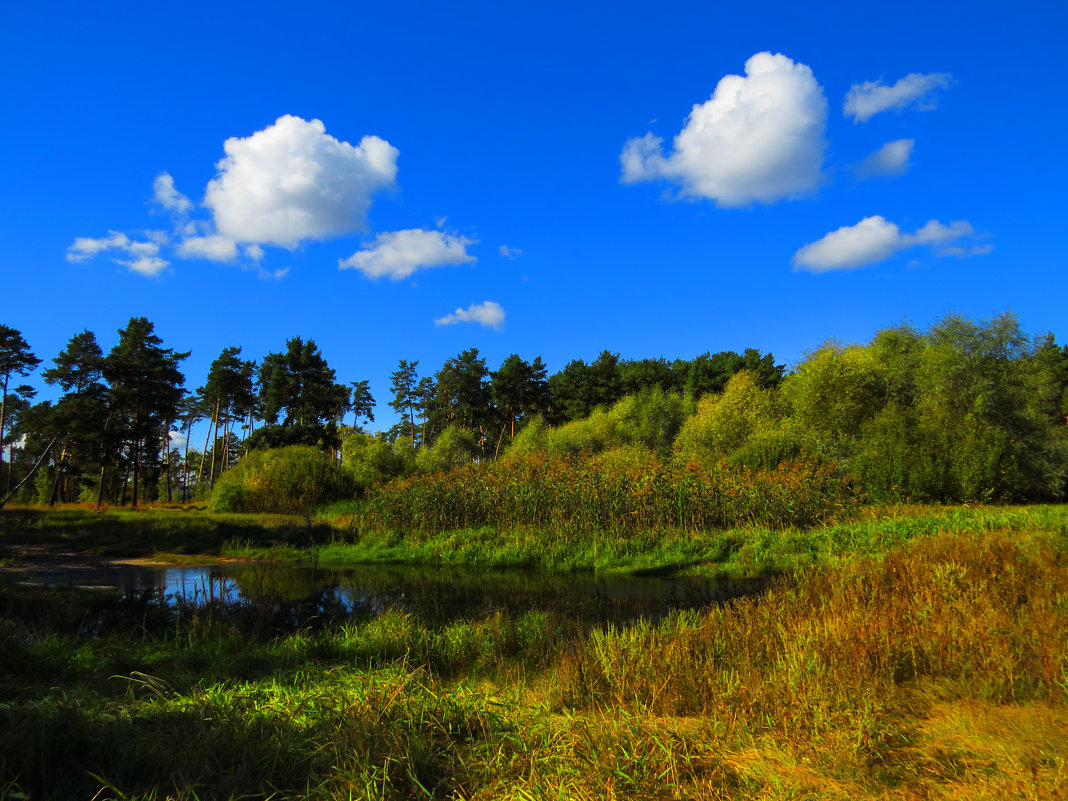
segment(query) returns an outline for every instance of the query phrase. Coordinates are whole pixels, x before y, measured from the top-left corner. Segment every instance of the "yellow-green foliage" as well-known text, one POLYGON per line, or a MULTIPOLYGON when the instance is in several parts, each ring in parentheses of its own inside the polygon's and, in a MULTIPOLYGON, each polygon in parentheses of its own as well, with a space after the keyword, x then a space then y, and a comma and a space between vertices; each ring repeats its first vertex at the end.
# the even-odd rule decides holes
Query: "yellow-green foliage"
POLYGON ((544 454, 548 452, 548 438, 550 430, 541 415, 536 415, 517 433, 500 457, 501 461, 505 461, 527 457, 537 454, 544 454))
POLYGON ((213 492, 212 504, 215 511, 232 512, 269 512, 291 514, 307 514, 316 507, 352 496, 355 490, 355 483, 350 475, 327 455, 310 446, 290 446, 282 448, 252 452, 221 476, 213 492))
POLYGON ((708 467, 713 466, 750 442, 770 433, 782 416, 781 402, 775 390, 764 389, 759 385, 756 375, 750 371, 742 371, 731 378, 722 394, 705 396, 698 404, 696 413, 684 423, 674 443, 675 456, 682 464, 691 463, 708 467))
POLYGON ((508 449, 509 458, 535 453, 557 456, 572 456, 595 453, 623 446, 639 446, 663 456, 670 454, 673 442, 684 422, 693 412, 694 404, 689 398, 654 387, 623 398, 611 407, 596 409, 589 417, 573 421, 554 429, 547 427, 540 417, 536 417, 515 438, 508 449))
POLYGON ((415 462, 416 467, 420 473, 434 473, 458 467, 474 460, 480 453, 473 433, 454 424, 445 429, 429 449, 424 448, 418 452, 415 462))
POLYGON ((887 396, 888 374, 870 347, 856 346, 843 347, 829 344, 809 355, 783 383, 781 393, 789 405, 796 426, 811 433, 829 455, 836 458, 852 452, 863 426, 883 405, 887 396))
POLYGON ((383 439, 352 431, 342 442, 342 454, 344 466, 352 476, 359 490, 364 490, 371 486, 414 471, 416 456, 409 439, 400 438, 393 445, 383 439))

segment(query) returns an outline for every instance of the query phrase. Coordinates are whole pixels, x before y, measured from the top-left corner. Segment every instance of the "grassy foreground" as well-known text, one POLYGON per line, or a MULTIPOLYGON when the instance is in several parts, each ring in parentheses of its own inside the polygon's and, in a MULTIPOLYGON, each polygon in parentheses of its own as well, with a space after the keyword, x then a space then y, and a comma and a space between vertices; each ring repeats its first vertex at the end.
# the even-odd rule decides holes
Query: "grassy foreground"
POLYGON ((765 544, 744 541, 734 554, 749 548, 797 565, 763 595, 649 624, 591 627, 555 614, 489 615, 435 626, 398 611, 338 626, 273 634, 219 608, 173 622, 148 620, 136 603, 92 640, 75 636, 94 601, 59 592, 0 585, 0 798, 230 799, 451 798, 494 799, 1062 798, 1068 796, 1068 509, 885 510, 864 521, 805 533, 764 532, 765 544))

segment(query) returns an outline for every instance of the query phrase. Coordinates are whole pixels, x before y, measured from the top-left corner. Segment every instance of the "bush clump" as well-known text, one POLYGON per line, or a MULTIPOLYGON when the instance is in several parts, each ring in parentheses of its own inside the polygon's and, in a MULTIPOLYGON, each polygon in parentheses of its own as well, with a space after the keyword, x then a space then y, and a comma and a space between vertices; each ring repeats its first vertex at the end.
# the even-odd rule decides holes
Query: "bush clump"
POLYGON ((324 453, 310 446, 291 446, 282 448, 251 452, 220 477, 212 495, 212 506, 216 512, 256 512, 308 515, 314 508, 354 496, 356 486, 353 477, 324 453))

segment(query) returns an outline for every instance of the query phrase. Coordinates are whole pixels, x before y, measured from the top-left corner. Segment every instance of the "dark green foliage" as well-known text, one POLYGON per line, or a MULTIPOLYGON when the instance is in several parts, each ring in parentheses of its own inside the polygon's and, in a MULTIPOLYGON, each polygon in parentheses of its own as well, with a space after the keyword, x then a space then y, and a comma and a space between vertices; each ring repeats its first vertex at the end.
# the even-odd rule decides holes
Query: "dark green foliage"
POLYGON ((318 507, 353 496, 357 487, 351 475, 316 448, 305 446, 291 446, 272 450, 252 451, 219 479, 212 496, 213 509, 225 512, 262 512, 306 515, 318 507))
POLYGON ((594 362, 588 365, 582 360, 573 360, 566 365, 563 371, 549 378, 549 387, 553 406, 550 418, 555 422, 571 421, 587 417, 598 407, 611 405, 623 396, 623 387, 619 356, 605 349, 594 362))
POLYGON ((435 434, 442 432, 450 425, 455 425, 464 430, 475 433, 480 441, 484 441, 492 417, 490 375, 484 358, 480 357, 478 348, 471 348, 448 360, 436 375, 436 389, 429 413, 432 428, 435 434))
POLYGON ((328 428, 340 418, 349 401, 348 387, 336 383, 334 370, 330 368, 313 340, 304 341, 300 336, 287 340, 285 353, 269 353, 259 366, 259 394, 264 419, 273 424, 280 420, 283 426, 303 426, 328 428))
POLYGON ((407 421, 410 434, 410 441, 414 448, 416 440, 415 412, 418 404, 418 389, 419 384, 416 369, 418 365, 418 361, 411 362, 401 359, 397 370, 390 375, 392 398, 389 404, 397 414, 407 421))
MULTIPOLYGON (((11 412, 8 405, 10 381, 13 375, 27 376, 41 361, 31 352, 27 343, 19 331, 6 325, 0 324, 0 381, 2 385, 0 389, 0 501, 11 487, 11 474, 9 465, 5 465, 3 451, 8 440, 6 436, 8 419, 11 412)), ((24 400, 31 396, 27 391, 31 388, 18 387, 19 393, 24 400)))
POLYGON ((516 354, 511 354, 502 364, 499 369, 490 373, 492 398, 498 413, 509 433, 510 438, 515 436, 516 428, 533 415, 546 412, 549 404, 549 391, 546 368, 540 357, 536 357, 533 363, 528 363, 516 354))
POLYGON ((107 427, 108 413, 108 391, 103 381, 103 354, 92 331, 84 331, 71 338, 66 348, 52 360, 56 366, 42 372, 46 383, 59 385, 65 393, 55 404, 49 424, 37 428, 38 433, 49 435, 59 434, 63 439, 58 457, 54 463, 58 472, 57 483, 58 500, 69 502, 77 501, 82 491, 90 486, 105 458, 103 433, 107 427))
MULTIPOLYGON (((142 475, 147 468, 150 478, 159 467, 161 450, 166 447, 170 425, 178 419, 184 392, 184 377, 178 366, 189 354, 162 347, 162 339, 154 333, 154 325, 143 317, 131 318, 126 328, 119 331, 119 341, 103 361, 102 376, 108 381, 109 429, 106 434, 117 447, 112 463, 120 473, 131 477, 132 493, 131 501, 136 506, 141 491, 142 475)), ((126 486, 124 479, 121 483, 120 502, 125 500, 126 486)), ((145 488, 153 485, 154 481, 144 481, 145 488)))
POLYGON ((692 397, 699 398, 706 394, 722 392, 732 376, 743 370, 747 370, 755 374, 761 387, 766 388, 775 388, 780 384, 785 373, 785 365, 775 365, 772 353, 761 355, 758 350, 749 348, 741 355, 733 351, 723 351, 713 354, 706 352, 690 362, 682 388, 692 397))

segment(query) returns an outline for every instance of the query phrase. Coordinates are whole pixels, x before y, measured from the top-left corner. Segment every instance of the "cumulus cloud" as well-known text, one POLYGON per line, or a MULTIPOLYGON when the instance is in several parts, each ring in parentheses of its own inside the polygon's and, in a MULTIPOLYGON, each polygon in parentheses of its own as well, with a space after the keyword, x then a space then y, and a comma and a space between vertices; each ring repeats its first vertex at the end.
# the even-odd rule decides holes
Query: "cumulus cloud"
POLYGON ((164 209, 176 215, 185 215, 193 209, 193 204, 187 196, 176 190, 172 176, 166 172, 161 172, 155 179, 153 184, 154 194, 154 201, 164 209))
POLYGON ((339 261, 339 268, 355 268, 372 278, 388 277, 394 281, 406 278, 418 270, 444 266, 455 266, 475 261, 475 257, 467 253, 466 248, 475 241, 436 230, 410 229, 378 234, 373 244, 358 251, 348 258, 339 261))
MULTIPOLYGON (((70 262, 82 262, 104 251, 122 251, 129 257, 112 260, 143 274, 157 275, 169 262, 160 257, 160 246, 169 247, 172 257, 232 263, 242 256, 258 268, 265 256, 263 245, 271 244, 292 249, 307 241, 341 236, 366 228, 366 216, 374 194, 395 185, 398 150, 380 137, 364 136, 356 147, 327 134, 323 122, 286 115, 246 138, 228 138, 224 144, 225 157, 216 163, 216 176, 207 184, 203 206, 211 212, 211 219, 190 219, 196 204, 177 189, 170 173, 161 171, 153 181, 153 203, 170 214, 173 231, 147 231, 148 243, 133 242, 127 234, 111 231, 105 238, 76 238, 65 255, 70 262)), ((260 268, 258 273, 274 278, 283 276, 288 268, 269 273, 260 268)))
POLYGON ((501 305, 493 301, 484 301, 483 303, 470 305, 467 309, 457 308, 454 312, 434 321, 436 326, 450 325, 465 322, 474 322, 486 327, 491 327, 499 330, 505 319, 505 313, 501 305))
POLYGON ((67 251, 66 259, 73 263, 81 263, 103 252, 118 251, 128 258, 113 257, 112 261, 140 274, 155 276, 168 266, 169 262, 159 257, 160 245, 156 241, 134 241, 122 232, 109 231, 107 237, 99 238, 77 237, 67 251))
POLYGON ((523 254, 523 251, 517 248, 511 248, 505 245, 501 245, 499 248, 499 254, 503 257, 509 259, 514 259, 523 254))
POLYGON ((836 270, 848 270, 884 261, 900 251, 919 246, 929 246, 936 256, 973 256, 989 253, 993 246, 961 244, 961 240, 973 239, 977 234, 971 224, 965 221, 953 221, 948 225, 932 219, 913 234, 902 233, 898 226, 879 215, 863 218, 857 225, 842 227, 799 249, 793 257, 794 270, 820 273, 836 270))
POLYGON ((674 137, 672 152, 664 154, 662 139, 650 133, 627 141, 621 154, 621 180, 625 183, 659 180, 677 183, 683 196, 708 198, 725 207, 774 202, 803 195, 815 189, 822 181, 827 101, 810 68, 783 55, 763 52, 753 55, 745 64, 745 76, 727 75, 720 80, 708 102, 694 105, 681 132, 674 137))
POLYGON ((890 86, 886 86, 880 81, 871 81, 852 85, 845 98, 843 108, 844 116, 853 118, 854 122, 866 121, 876 114, 889 110, 901 110, 913 106, 922 111, 936 108, 933 94, 937 89, 950 87, 954 81, 951 73, 933 73, 927 74, 911 73, 890 86))
POLYGON ((229 138, 224 144, 225 157, 216 164, 217 176, 208 183, 204 203, 212 211, 216 231, 231 240, 293 248, 305 240, 322 240, 364 229, 372 195, 395 184, 398 150, 378 136, 364 136, 357 147, 326 134, 323 122, 285 115, 270 126, 245 138, 229 138))
POLYGON ((900 139, 887 143, 859 163, 856 167, 856 172, 861 178, 894 177, 902 175, 909 169, 909 160, 915 143, 913 139, 900 139))

